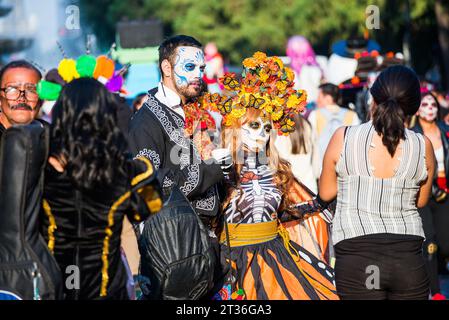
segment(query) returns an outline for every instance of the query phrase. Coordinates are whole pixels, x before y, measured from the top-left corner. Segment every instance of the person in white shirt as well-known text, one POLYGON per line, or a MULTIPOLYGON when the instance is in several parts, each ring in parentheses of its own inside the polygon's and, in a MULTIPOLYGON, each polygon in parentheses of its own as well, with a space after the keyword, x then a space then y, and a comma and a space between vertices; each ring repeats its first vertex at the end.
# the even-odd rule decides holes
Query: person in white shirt
POLYGON ((319 160, 318 151, 316 147, 311 125, 305 118, 300 115, 296 115, 294 119, 296 127, 294 132, 293 132, 288 136, 278 136, 275 142, 275 145, 279 153, 280 157, 288 161, 291 165, 291 169, 296 179, 297 179, 316 194, 317 192, 317 179, 319 175, 319 160))
POLYGON ((332 136, 337 129, 342 126, 360 125, 360 120, 355 112, 345 108, 339 107, 338 102, 340 99, 340 89, 335 85, 330 83, 326 83, 319 86, 319 92, 317 102, 317 108, 311 112, 308 118, 311 125, 317 147, 318 148, 320 169, 324 154, 326 149, 332 136))

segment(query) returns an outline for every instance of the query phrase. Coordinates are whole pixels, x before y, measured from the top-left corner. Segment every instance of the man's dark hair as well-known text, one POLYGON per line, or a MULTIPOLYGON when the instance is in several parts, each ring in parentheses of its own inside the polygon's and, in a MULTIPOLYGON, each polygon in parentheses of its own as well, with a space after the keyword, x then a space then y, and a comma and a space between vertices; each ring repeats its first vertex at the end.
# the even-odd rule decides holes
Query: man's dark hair
POLYGON ((340 90, 338 86, 331 83, 324 83, 319 86, 319 88, 322 92, 324 95, 328 95, 332 97, 334 103, 339 104, 341 98, 341 94, 340 90))
POLYGON ((0 69, 0 84, 2 83, 3 77, 7 70, 17 68, 23 68, 35 71, 38 75, 40 79, 42 78, 42 74, 39 69, 37 69, 34 65, 29 62, 25 60, 17 60, 9 63, 4 66, 0 69))
POLYGON ((163 41, 159 48, 159 66, 162 76, 163 74, 161 66, 162 62, 166 59, 171 62, 173 62, 173 58, 177 48, 181 46, 188 46, 193 47, 202 48, 202 44, 194 38, 190 36, 182 35, 178 35, 167 39, 163 41))

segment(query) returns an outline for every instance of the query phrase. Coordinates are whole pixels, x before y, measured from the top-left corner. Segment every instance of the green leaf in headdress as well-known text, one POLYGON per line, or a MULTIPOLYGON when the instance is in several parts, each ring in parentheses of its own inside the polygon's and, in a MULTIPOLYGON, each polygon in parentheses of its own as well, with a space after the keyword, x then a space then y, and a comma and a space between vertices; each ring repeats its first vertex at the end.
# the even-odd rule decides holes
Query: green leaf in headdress
POLYGON ((57 100, 62 89, 61 85, 44 80, 41 80, 37 85, 37 91, 40 98, 40 99, 44 100, 48 100, 52 101, 57 100))
POLYGON ((82 55, 77 59, 76 64, 76 69, 80 76, 81 77, 93 77, 93 75, 96 65, 96 58, 90 55, 82 55))

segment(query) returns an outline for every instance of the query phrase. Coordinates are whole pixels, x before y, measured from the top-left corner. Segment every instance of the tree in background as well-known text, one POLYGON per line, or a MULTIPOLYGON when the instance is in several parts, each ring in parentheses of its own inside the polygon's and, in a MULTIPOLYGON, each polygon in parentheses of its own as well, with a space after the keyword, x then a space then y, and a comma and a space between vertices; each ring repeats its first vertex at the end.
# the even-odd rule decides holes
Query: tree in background
POLYGON ((444 77, 443 81, 445 88, 449 88, 449 3, 445 0, 436 0, 435 3, 435 11, 438 24, 438 30, 439 30, 438 34, 439 42, 441 49, 443 60, 443 64, 445 68, 444 77))
POLYGON ((97 36, 107 48, 114 39, 115 23, 123 19, 139 19, 158 18, 163 21, 166 34, 190 34, 204 43, 214 41, 231 63, 238 64, 244 58, 258 50, 277 55, 285 55, 285 46, 288 38, 293 35, 300 34, 308 38, 318 53, 328 55, 331 44, 335 41, 346 38, 357 33, 363 35, 365 30, 366 10, 368 5, 377 5, 380 9, 380 30, 369 30, 370 37, 378 41, 386 51, 402 51, 404 37, 409 40, 412 61, 412 65, 419 73, 424 74, 436 60, 439 65, 443 65, 439 41, 445 57, 446 64, 449 69, 448 9, 446 0, 348 0, 342 1, 320 0, 182 0, 102 0, 96 1, 80 0, 82 16, 87 24, 91 25, 97 36), (438 26, 440 31, 438 38, 438 26))

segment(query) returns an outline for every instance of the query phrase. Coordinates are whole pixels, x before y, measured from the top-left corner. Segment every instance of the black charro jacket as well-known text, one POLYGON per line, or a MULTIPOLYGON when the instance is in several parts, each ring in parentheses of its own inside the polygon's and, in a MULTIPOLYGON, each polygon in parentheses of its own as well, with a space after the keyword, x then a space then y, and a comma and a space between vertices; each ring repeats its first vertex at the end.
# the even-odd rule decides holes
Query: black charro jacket
POLYGON ((169 187, 176 184, 191 203, 197 214, 204 218, 217 217, 220 208, 220 204, 217 183, 221 182, 224 178, 220 165, 216 163, 207 163, 202 160, 191 139, 184 136, 184 130, 185 122, 183 118, 156 98, 157 87, 148 92, 147 100, 130 121, 129 136, 130 149, 134 156, 143 156, 151 160, 156 169, 169 170, 174 175, 166 175, 163 182, 163 187, 169 187))

